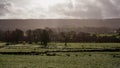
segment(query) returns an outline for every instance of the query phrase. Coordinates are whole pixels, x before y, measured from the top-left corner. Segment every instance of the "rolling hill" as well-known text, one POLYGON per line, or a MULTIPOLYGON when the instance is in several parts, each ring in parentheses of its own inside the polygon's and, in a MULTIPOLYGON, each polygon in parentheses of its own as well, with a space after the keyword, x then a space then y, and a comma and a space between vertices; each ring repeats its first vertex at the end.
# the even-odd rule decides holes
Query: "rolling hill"
POLYGON ((0 22, 0 30, 12 30, 18 28, 24 30, 31 29, 42 28, 46 27, 53 28, 58 28, 58 27, 62 28, 60 27, 65 28, 70 28, 85 27, 104 27, 111 28, 115 29, 120 27, 120 19, 107 19, 101 20, 103 19, 99 20, 101 19, 82 19, 84 20, 80 19, 1 19, 0 22))

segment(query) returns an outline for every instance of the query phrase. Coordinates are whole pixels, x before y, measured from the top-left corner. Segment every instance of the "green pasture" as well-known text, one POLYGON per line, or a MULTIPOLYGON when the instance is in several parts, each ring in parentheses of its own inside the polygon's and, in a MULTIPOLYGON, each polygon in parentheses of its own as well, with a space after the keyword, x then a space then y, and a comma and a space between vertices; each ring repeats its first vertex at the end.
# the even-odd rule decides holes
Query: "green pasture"
MULTIPOLYGON (((39 56, 33 55, 0 55, 0 68, 120 68, 120 58, 116 57, 112 57, 114 56, 114 53, 77 53, 76 52, 77 56, 73 55, 72 54, 71 52, 70 56, 62 55, 64 56, 41 56, 37 55, 39 56)), ((120 53, 116 53, 116 54, 120 54, 120 53)))
POLYGON ((102 48, 100 49, 113 48, 120 48, 120 43, 68 43, 67 47, 66 45, 65 47, 64 43, 49 43, 47 48, 45 49, 46 48, 42 48, 42 45, 32 44, 23 44, 9 45, 5 45, 5 43, 0 43, 0 46, 1 48, 0 48, 0 52, 26 52, 37 51, 41 51, 39 52, 44 51, 49 50, 47 51, 51 50, 49 51, 54 50, 66 48, 78 48, 82 49, 95 48, 100 48, 98 49, 102 48), (1 47, 1 46, 5 46, 3 47, 1 47))
MULTIPOLYGON (((56 54, 55 56, 41 55, 2 55, 1 53, 0 58, 0 68, 120 68, 120 52, 63 52, 65 53, 61 52, 57 53, 56 51, 55 55, 56 54)), ((120 47, 120 43, 68 43, 68 45, 66 46, 64 46, 64 43, 49 43, 47 48, 42 48, 42 45, 32 44, 23 44, 9 45, 5 45, 5 43, 0 43, 0 52, 29 52, 34 51, 38 52, 47 51, 53 51, 58 49, 61 50, 65 48, 78 48, 82 49, 93 48, 118 48, 120 47)))

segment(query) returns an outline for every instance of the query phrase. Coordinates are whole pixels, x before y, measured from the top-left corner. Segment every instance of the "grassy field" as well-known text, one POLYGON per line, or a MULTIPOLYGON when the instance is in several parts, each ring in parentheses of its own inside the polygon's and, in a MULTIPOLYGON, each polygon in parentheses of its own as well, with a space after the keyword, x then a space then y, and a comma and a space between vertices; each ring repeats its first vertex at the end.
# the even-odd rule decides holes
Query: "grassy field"
MULTIPOLYGON (((79 53, 78 56, 70 55, 72 56, 64 56, 66 55, 60 56, 41 56, 25 55, 0 55, 0 68, 120 68, 120 58, 114 57, 112 56, 114 55, 109 55, 113 53, 111 53, 107 54, 109 53, 104 54, 100 53, 79 53)), ((116 53, 119 54, 120 54, 120 53, 116 53)))
POLYGON ((53 50, 65 48, 80 48, 81 49, 94 48, 104 49, 109 48, 120 48, 120 43, 68 43, 68 45, 66 46, 64 46, 64 43, 49 43, 48 48, 49 49, 45 49, 41 48, 42 46, 41 45, 31 44, 24 44, 26 45, 20 44, 6 46, 5 45, 5 43, 0 43, 0 46, 5 46, 5 47, 1 48, 0 47, 0 52, 25 52, 38 51, 39 52, 48 50, 47 51, 51 50, 49 51, 53 50))
MULTIPOLYGON (((41 55, 2 55, 1 53, 0 58, 0 68, 120 68, 120 52, 59 52, 58 54, 57 52, 55 56, 41 55)), ((38 52, 47 51, 53 51, 57 49, 68 48, 78 48, 82 49, 93 48, 103 48, 101 49, 110 48, 118 48, 120 47, 120 43, 68 43, 68 45, 66 46, 64 46, 64 43, 49 43, 49 45, 47 49, 43 48, 41 48, 41 45, 31 44, 32 45, 28 44, 23 45, 23 44, 12 45, 6 46, 5 43, 0 43, 0 52, 29 52, 34 51, 38 52)))

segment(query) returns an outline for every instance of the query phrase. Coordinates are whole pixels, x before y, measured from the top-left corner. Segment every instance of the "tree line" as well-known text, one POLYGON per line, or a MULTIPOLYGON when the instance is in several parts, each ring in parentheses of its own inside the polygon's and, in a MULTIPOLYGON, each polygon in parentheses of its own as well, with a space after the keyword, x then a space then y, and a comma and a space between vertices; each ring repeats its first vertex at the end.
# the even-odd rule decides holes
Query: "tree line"
POLYGON ((44 47, 46 47, 49 41, 50 42, 61 42, 65 43, 66 46, 68 42, 73 43, 84 42, 93 43, 91 42, 100 43, 106 43, 111 42, 112 44, 112 42, 116 43, 120 43, 120 28, 116 30, 116 34, 112 35, 107 35, 101 36, 97 34, 86 33, 84 32, 68 31, 59 31, 58 29, 58 31, 48 28, 44 28, 46 29, 36 29, 32 30, 30 29, 26 31, 25 32, 19 29, 14 30, 10 31, 0 31, 0 41, 5 42, 7 42, 7 44, 12 44, 27 43, 31 44, 34 43, 44 45, 44 47))

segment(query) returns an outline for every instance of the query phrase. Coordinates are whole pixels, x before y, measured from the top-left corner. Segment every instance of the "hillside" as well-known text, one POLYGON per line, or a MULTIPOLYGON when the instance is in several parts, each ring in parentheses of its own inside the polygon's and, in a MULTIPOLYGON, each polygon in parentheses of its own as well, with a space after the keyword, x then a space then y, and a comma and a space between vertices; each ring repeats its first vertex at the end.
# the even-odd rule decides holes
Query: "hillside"
POLYGON ((18 28, 24 30, 30 29, 41 28, 47 27, 54 28, 62 27, 63 28, 69 27, 70 28, 85 27, 103 27, 114 28, 112 29, 116 28, 119 28, 120 26, 120 19, 111 19, 101 20, 95 19, 97 20, 91 19, 87 20, 83 19, 85 20, 77 19, 1 19, 0 22, 0 29, 3 30, 12 30, 18 28))

